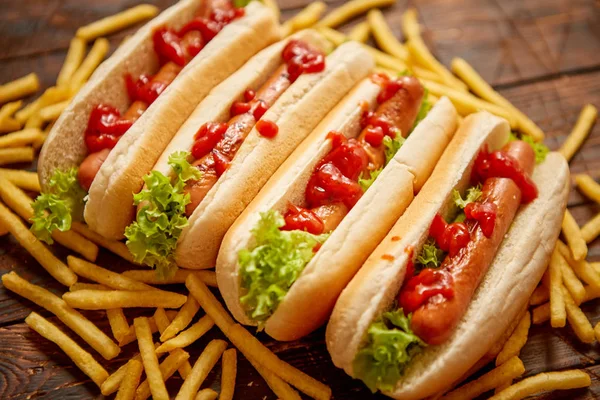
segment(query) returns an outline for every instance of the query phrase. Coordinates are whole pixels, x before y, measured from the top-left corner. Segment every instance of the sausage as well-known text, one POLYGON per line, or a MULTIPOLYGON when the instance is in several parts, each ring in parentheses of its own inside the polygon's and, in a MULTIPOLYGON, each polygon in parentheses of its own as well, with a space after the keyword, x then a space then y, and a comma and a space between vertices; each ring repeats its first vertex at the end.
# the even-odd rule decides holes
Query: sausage
POLYGON ((343 203, 341 202, 332 204, 324 205, 311 209, 312 213, 313 212, 320 218, 324 225, 323 232, 331 232, 338 226, 349 211, 348 207, 343 203))
MULTIPOLYGON (((473 220, 466 220, 471 236, 470 243, 454 257, 447 256, 439 269, 448 271, 453 281, 453 297, 447 298, 440 295, 431 298, 413 313, 411 324, 414 333, 427 343, 433 345, 441 344, 449 338, 465 313, 474 293, 493 260, 520 206, 522 197, 520 189, 510 178, 489 178, 484 183, 482 190, 482 202, 490 202, 496 205, 497 211, 494 230, 490 238, 485 237, 481 229, 477 229, 473 220)), ((504 150, 511 156, 517 160, 519 165, 527 175, 531 175, 535 162, 535 156, 531 146, 521 141, 515 141, 508 144, 504 150)))
POLYGON ((87 192, 88 191, 97 173, 104 162, 110 153, 110 149, 103 149, 103 150, 88 155, 81 164, 79 168, 77 177, 80 184, 87 192))

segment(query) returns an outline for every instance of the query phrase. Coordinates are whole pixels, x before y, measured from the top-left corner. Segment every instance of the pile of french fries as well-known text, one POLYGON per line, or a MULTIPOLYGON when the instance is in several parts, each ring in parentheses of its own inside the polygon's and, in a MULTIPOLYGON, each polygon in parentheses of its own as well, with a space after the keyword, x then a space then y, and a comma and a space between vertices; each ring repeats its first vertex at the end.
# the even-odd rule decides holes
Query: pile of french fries
MULTIPOLYGON (((28 223, 33 214, 31 193, 40 193, 40 186, 36 173, 0 167, 0 234, 11 233, 48 273, 69 289, 60 297, 12 272, 1 277, 4 287, 35 303, 55 316, 104 359, 110 360, 119 355, 123 346, 136 342, 140 352, 111 374, 87 351, 58 327, 34 311, 24 321, 36 332, 59 346, 100 389, 103 395, 116 394, 116 399, 169 399, 164 382, 177 373, 184 379, 176 399, 233 399, 236 379, 237 350, 248 359, 279 399, 300 399, 299 391, 315 399, 330 399, 330 388, 281 360, 234 320, 208 288, 217 286, 215 272, 180 270, 167 279, 159 279, 153 270, 131 270, 119 274, 95 264, 100 246, 132 263, 132 257, 124 243, 103 238, 81 223, 75 221, 70 232, 53 232, 52 239, 77 254, 68 256, 66 262, 58 258, 29 231, 28 223), (234 347, 223 340, 212 340, 193 363, 185 349, 216 326, 234 347), (104 332, 77 310, 105 310, 111 333, 104 332), (220 393, 201 386, 220 359, 221 363, 220 393), (155 309, 153 316, 134 318, 131 325, 124 311, 130 308, 155 309), (185 284, 187 295, 164 290, 155 286, 185 284), (157 343, 152 337, 157 331, 160 335, 157 343), (197 318, 202 308, 204 315, 197 318)), ((558 241, 544 277, 530 299, 529 305, 511 325, 503 337, 455 386, 495 359, 496 368, 458 388, 434 398, 467 399, 495 390, 494 399, 519 399, 543 391, 590 386, 590 375, 578 370, 542 373, 513 383, 527 372, 518 355, 526 342, 531 324, 540 324, 550 320, 552 327, 564 327, 567 321, 582 342, 600 341, 600 323, 593 327, 579 306, 600 296, 600 263, 587 263, 587 245, 600 235, 600 213, 580 228, 568 210, 562 225, 563 240, 558 241)), ((418 77, 430 93, 431 101, 447 95, 462 116, 485 109, 507 119, 513 129, 542 142, 545 134, 538 126, 497 92, 463 58, 452 59, 451 72, 433 56, 423 40, 416 11, 410 8, 402 15, 402 32, 407 40, 403 44, 394 36, 379 8, 393 5, 396 0, 351 0, 322 17, 328 6, 316 0, 281 26, 285 37, 304 28, 316 28, 336 46, 348 40, 360 41, 373 56, 380 71, 393 75, 410 73, 418 77), (366 20, 359 23, 346 35, 334 28, 366 12, 366 20), (378 49, 365 44, 372 35, 378 49)), ((22 99, 40 90, 39 78, 32 73, 0 87, 0 134, 0 165, 31 162, 60 114, 109 52, 109 43, 105 36, 155 16, 159 9, 150 5, 140 5, 80 28, 72 40, 63 66, 54 85, 23 108, 22 99), (93 42, 90 51, 85 55, 87 44, 93 42)), ((597 109, 586 104, 572 132, 559 150, 569 161, 585 141, 597 117, 597 109)), ((580 192, 600 204, 600 185, 587 175, 576 175, 575 180, 580 192)), ((279 10, 274 0, 263 0, 278 16, 279 10)))

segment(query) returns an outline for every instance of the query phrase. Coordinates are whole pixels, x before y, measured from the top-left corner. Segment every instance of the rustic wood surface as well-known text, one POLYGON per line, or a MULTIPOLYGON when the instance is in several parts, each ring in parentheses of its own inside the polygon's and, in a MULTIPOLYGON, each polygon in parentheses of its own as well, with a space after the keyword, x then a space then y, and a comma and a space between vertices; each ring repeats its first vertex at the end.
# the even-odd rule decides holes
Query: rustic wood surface
MULTIPOLYGON (((480 0, 476 1, 440 0, 400 1, 384 12, 397 37, 401 37, 400 15, 409 4, 417 7, 427 43, 438 58, 447 65, 455 55, 465 58, 505 96, 534 120, 547 134, 546 144, 555 149, 564 141, 585 102, 600 106, 600 9, 596 0, 508 0, 480 0)), ((77 27, 136 4, 140 0, 0 0, 0 84, 32 71, 37 73, 45 87, 53 84, 64 58, 69 42, 77 27)), ((7 291, 0 284, 0 399, 59 399, 102 398, 97 387, 54 345, 28 329, 23 320, 30 311, 40 308, 7 291)), ((529 375, 551 370, 583 368, 592 376, 592 388, 542 395, 542 399, 600 399, 600 349, 597 344, 585 345, 580 343, 569 328, 554 330, 546 326, 532 327, 529 340, 521 355, 529 375)), ((258 336, 283 359, 332 386, 335 399, 376 399, 358 382, 352 380, 331 364, 321 330, 294 343, 275 343, 262 334, 258 336)), ((0 238, 0 274, 13 270, 30 280, 60 294, 64 289, 54 280, 9 235, 0 238)), ((270 399, 275 398, 262 379, 246 360, 240 357, 236 393, 236 399, 270 399)), ((597 124, 583 149, 571 161, 572 173, 586 172, 600 179, 600 124, 597 124)), ((569 206, 580 225, 600 211, 600 207, 573 191, 569 199, 569 206)), ((309 0, 279 0, 283 19, 287 19, 307 4, 309 0)), ((136 344, 129 344, 117 359, 104 363, 111 373, 136 351, 136 344)), ((97 263, 118 270, 126 268, 126 264, 110 254, 102 253, 97 263)), ((189 349, 193 361, 209 340, 220 335, 216 328, 189 349)), ((600 300, 585 305, 584 310, 594 324, 600 319, 600 300)), ((217 366, 204 384, 218 390, 221 370, 217 366)), ((103 312, 85 313, 109 333, 109 327, 103 312)), ((600 260, 600 239, 590 245, 590 260, 600 260)), ((175 0, 155 0, 149 1, 164 9, 175 0)), ((129 32, 123 32, 110 37, 113 47, 129 32)), ((169 381, 172 394, 181 381, 175 377, 169 381)), ((65 256, 68 252, 55 246, 58 256, 65 256)), ((348 30, 357 21, 351 21, 341 29, 348 30)), ((338 1, 326 1, 332 7, 342 3, 338 1)), ((34 164, 16 167, 36 168, 34 164)))

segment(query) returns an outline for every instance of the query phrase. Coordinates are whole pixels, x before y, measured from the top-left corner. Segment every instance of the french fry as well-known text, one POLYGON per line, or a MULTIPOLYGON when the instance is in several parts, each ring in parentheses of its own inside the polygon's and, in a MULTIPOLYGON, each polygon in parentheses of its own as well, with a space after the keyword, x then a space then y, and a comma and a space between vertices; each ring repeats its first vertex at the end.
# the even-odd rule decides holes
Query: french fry
POLYGON ((395 57, 406 62, 409 57, 408 50, 400 43, 391 30, 386 21, 381 11, 377 9, 371 9, 367 15, 367 20, 376 42, 381 49, 395 57))
POLYGON ((164 279, 158 276, 154 270, 128 270, 123 272, 124 276, 131 278, 137 281, 152 285, 182 284, 190 274, 196 274, 207 286, 217 287, 216 275, 214 271, 202 271, 179 269, 173 275, 164 279))
POLYGON ((126 371, 121 383, 117 394, 114 400, 133 400, 135 396, 136 390, 140 382, 141 376, 144 370, 143 365, 140 361, 135 359, 131 359, 126 365, 126 371))
POLYGON ((36 113, 29 118, 25 124, 24 128, 29 129, 42 129, 43 123, 44 123, 40 116, 39 117, 39 113, 36 113))
POLYGON ((41 109, 50 105, 55 104, 68 99, 72 95, 68 87, 50 87, 36 100, 17 112, 14 117, 21 123, 25 123, 36 115, 41 109))
POLYGON ((235 349, 232 348, 225 351, 222 356, 221 390, 220 396, 220 400, 233 400, 236 379, 237 369, 237 354, 235 349))
MULTIPOLYGON (((199 391, 194 399, 195 400, 216 400, 219 395, 218 393, 213 390, 209 388, 206 388, 199 391)), ((223 398, 222 394, 221 393, 221 398, 223 398)))
POLYGON ((591 386, 591 380, 588 374, 579 370, 569 370, 567 371, 541 373, 537 375, 526 378, 490 398, 490 400, 514 400, 521 399, 540 392, 571 389, 586 387, 591 386))
POLYGON ((268 7, 272 11, 278 21, 280 19, 280 15, 281 13, 278 5, 276 0, 263 0, 263 4, 268 7))
POLYGON ((192 371, 184 381, 175 399, 178 400, 193 400, 201 385, 215 365, 227 347, 227 342, 221 340, 213 339, 206 347, 198 358, 192 369, 192 371))
POLYGON ((550 303, 548 302, 537 307, 532 310, 532 323, 536 325, 542 324, 550 319, 550 303))
POLYGON ((33 311, 25 320, 27 325, 42 336, 58 345, 72 361, 76 364, 78 368, 88 376, 100 387, 108 376, 108 372, 93 358, 91 354, 84 350, 74 341, 57 327, 53 324, 33 311))
POLYGON ((0 224, 9 230, 10 232, 17 240, 42 266, 51 275, 62 284, 69 287, 77 281, 77 276, 63 263, 50 252, 29 230, 18 217, 9 210, 0 202, 0 224))
POLYGON ((0 149, 0 165, 12 164, 19 163, 29 162, 33 161, 34 157, 34 152, 33 148, 29 147, 15 147, 9 148, 0 149))
MULTIPOLYGON (((123 364, 112 374, 105 380, 101 387, 101 393, 105 396, 109 395, 116 392, 119 388, 120 384, 126 375, 126 370, 127 364, 123 364)), ((142 362, 141 354, 138 353, 130 359, 135 360, 142 362)), ((133 328, 133 324, 131 327, 133 328)), ((157 344, 154 345, 157 346, 157 344)))
POLYGON ((444 400, 451 400, 472 399, 500 385, 508 380, 514 379, 520 376, 525 372, 525 368, 521 360, 518 357, 514 356, 501 365, 477 379, 466 384, 448 393, 441 398, 444 400))
POLYGON ((356 42, 366 43, 371 33, 371 28, 369 22, 365 21, 357 24, 352 29, 347 36, 349 40, 358 41, 356 42))
POLYGON ((561 290, 562 284, 562 265, 565 261, 556 247, 552 254, 549 267, 550 275, 550 298, 551 320, 551 326, 555 328, 560 327, 564 327, 566 324, 566 318, 565 301, 561 290))
POLYGON ((509 381, 504 382, 499 386, 495 388, 494 393, 494 394, 498 394, 499 393, 503 390, 511 386, 513 381, 511 380, 507 380, 509 381))
POLYGON ((227 334, 228 329, 236 323, 223 306, 214 296, 205 284, 197 277, 193 274, 190 274, 186 280, 185 284, 189 291, 196 299, 202 308, 211 318, 223 333, 227 334))
MULTIPOLYGON (((144 317, 139 317, 134 319, 134 327, 140 352, 150 391, 155 400, 169 400, 169 396, 163 379, 163 375, 160 368, 152 339, 152 334, 148 318, 144 317)), ((137 391, 138 393, 142 386, 141 384, 137 391)))
POLYGON ((121 307, 116 309, 110 309, 106 310, 107 315, 113 336, 118 342, 129 330, 129 325, 121 307))
POLYGON ((582 193, 587 197, 595 202, 600 203, 600 185, 590 176, 586 174, 579 174, 575 176, 575 181, 577 186, 582 193))
POLYGON ((574 300, 576 304, 581 304, 585 297, 585 289, 582 283, 577 277, 567 262, 561 263, 561 270, 563 282, 564 285, 568 290, 574 300))
POLYGON ((580 261, 586 258, 588 249, 587 248, 586 242, 582 236, 580 229, 577 223, 570 212, 566 209, 562 224, 562 232, 571 251, 574 261, 580 261))
POLYGON ((576 124, 570 134, 557 152, 561 153, 567 161, 570 161, 574 155, 579 149, 587 137, 597 117, 598 111, 593 105, 587 104, 582 110, 576 124))
POLYGON ((63 295, 63 299, 73 308, 89 310, 104 310, 114 308, 155 308, 159 307, 168 308, 179 308, 186 302, 186 296, 176 293, 164 291, 151 290, 143 291, 136 291, 114 290, 110 291, 96 290, 80 290, 75 292, 67 292, 63 295))
POLYGON ((530 298, 529 304, 532 305, 539 305, 544 303, 548 301, 550 297, 548 288, 545 285, 541 284, 534 290, 530 298))
MULTIPOLYGON (((12 119, 13 115, 22 106, 23 102, 22 100, 17 100, 19 101, 11 102, 6 104, 0 108, 0 125, 5 125, 8 120, 12 119)), ((20 125, 19 121, 17 121, 20 125)), ((9 125, 11 124, 13 123, 9 123, 9 125)))
POLYGON ((107 39, 103 38, 99 38, 94 43, 88 54, 79 67, 72 76, 69 84, 71 89, 75 90, 86 82, 104 58, 109 49, 109 43, 107 39))
MULTIPOLYGON (((125 334, 119 342, 119 346, 122 347, 137 340, 137 339, 135 331, 135 326, 131 325, 128 332, 125 334)), ((150 326, 151 332, 154 333, 158 331, 158 328, 156 323, 154 317, 149 317, 148 322, 150 326)))
POLYGON ((17 170, 2 168, 0 168, 0 177, 8 180, 21 189, 40 193, 41 189, 37 173, 23 170, 17 170))
POLYGON ((596 340, 600 342, 600 322, 596 324, 594 328, 594 332, 596 340))
POLYGON ((588 262, 584 260, 580 261, 576 261, 573 259, 571 251, 564 242, 558 240, 556 246, 564 258, 569 264, 577 276, 582 280, 596 289, 600 291, 600 274, 592 268, 588 262))
POLYGON ((507 341, 496 359, 496 367, 506 362, 513 357, 519 355, 520 351, 526 343, 531 322, 530 313, 527 311, 520 321, 515 330, 507 341))
POLYGON ((77 282, 76 283, 72 285, 69 289, 69 291, 88 290, 113 290, 113 289, 103 285, 91 283, 87 283, 77 282))
POLYGON ((139 22, 150 19, 157 15, 159 11, 157 7, 147 4, 142 4, 119 13, 102 19, 81 27, 76 31, 76 37, 87 42, 95 39, 127 28, 139 22))
POLYGON ((69 104, 70 100, 65 100, 65 101, 47 106, 43 108, 39 111, 39 115, 43 122, 48 122, 57 120, 60 115, 69 104))
MULTIPOLYGON (((159 369, 162 377, 163 385, 184 363, 188 362, 189 354, 181 349, 177 349, 170 354, 159 366, 159 369)), ((151 394, 151 387, 148 379, 141 383, 136 392, 135 400, 145 400, 152 395, 153 399, 156 398, 153 392, 151 394)))
POLYGON ((594 331, 590 322, 582 311, 575 303, 567 290, 563 285, 562 290, 565 301, 567 316, 569 323, 580 340, 585 343, 592 343, 594 340, 594 331))
POLYGON ((72 330, 107 360, 114 359, 120 352, 120 348, 105 334, 100 329, 81 314, 67 305, 62 299, 49 291, 39 286, 32 284, 19 276, 16 272, 12 271, 2 276, 2 282, 4 287, 31 301, 55 315, 68 327, 72 330))
POLYGON ((192 295, 188 295, 187 299, 184 305, 182 306, 174 320, 171 323, 161 335, 160 339, 162 343, 172 338, 178 333, 187 327, 191 321, 198 311, 200 307, 196 299, 192 295))
POLYGON ((0 120, 0 133, 5 133, 12 132, 20 130, 22 126, 21 125, 16 119, 12 118, 5 118, 4 120, 0 120))
MULTIPOLYGON (((153 316, 157 328, 159 333, 162 334, 169 325, 171 321, 167 315, 167 314, 163 308, 157 308, 153 316)), ((178 371, 181 377, 184 379, 188 376, 191 371, 191 366, 188 360, 179 367, 178 371)))
MULTIPOLYGON (((133 257, 124 243, 115 240, 107 239, 89 229, 85 224, 75 221, 73 221, 71 229, 92 242, 108 250, 126 260, 132 263, 134 263, 133 257)), ((155 271, 147 271, 154 274, 155 274, 155 271)))
POLYGON ((342 24, 347 21, 374 8, 380 8, 393 5, 396 0, 353 0, 346 2, 341 6, 333 10, 318 23, 318 26, 328 27, 332 28, 342 24))
POLYGON ((67 85, 72 76, 81 64, 85 55, 86 45, 85 41, 75 36, 71 41, 65 60, 58 75, 56 83, 58 87, 67 85))
POLYGON ((156 352, 159 353, 169 352, 177 348, 184 348, 193 343, 211 329, 214 325, 214 321, 207 315, 205 315, 188 329, 182 332, 177 336, 164 342, 164 343, 157 348, 156 352))
POLYGON ((251 358, 248 358, 248 360, 259 373, 263 378, 268 385, 278 398, 282 400, 301 400, 301 398, 297 391, 294 390, 288 383, 283 380, 273 372, 264 366, 258 363, 251 358))
POLYGON ((26 129, 24 130, 16 131, 0 137, 0 148, 23 147, 31 144, 40 138, 42 134, 41 130, 35 129, 26 129))
POLYGON ((314 1, 293 17, 284 23, 282 25, 282 36, 285 37, 290 35, 295 32, 312 26, 317 23, 320 18, 328 6, 322 1, 314 1))
POLYGON ((581 235, 584 240, 589 244, 594 240, 600 235, 600 212, 595 217, 588 221, 581 229, 581 235))
POLYGON ((600 262, 594 262, 590 263, 590 266, 595 270, 600 273, 600 262))
POLYGON ((34 93, 39 90, 40 85, 38 77, 35 73, 31 73, 23 77, 7 83, 0 86, 0 104, 19 99, 34 93))
POLYGON ((132 291, 142 291, 159 290, 150 286, 132 279, 120 274, 108 270, 97 265, 83 260, 73 256, 68 256, 67 259, 68 266, 78 275, 92 281, 117 290, 132 291))
POLYGON ((454 73, 461 78, 475 94, 491 103, 495 104, 508 110, 514 115, 522 132, 532 137, 537 142, 543 141, 544 137, 544 132, 531 120, 511 103, 496 91, 476 72, 474 68, 461 58, 454 58, 451 63, 451 68, 454 73))

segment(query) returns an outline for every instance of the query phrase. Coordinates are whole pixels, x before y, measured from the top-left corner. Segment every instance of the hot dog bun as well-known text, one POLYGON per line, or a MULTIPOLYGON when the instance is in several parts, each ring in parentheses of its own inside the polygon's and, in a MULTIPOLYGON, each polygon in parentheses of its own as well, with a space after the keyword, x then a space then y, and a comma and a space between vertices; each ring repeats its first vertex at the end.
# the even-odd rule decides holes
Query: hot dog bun
MULTIPOLYGON (((325 322, 339 294, 368 256, 411 202, 415 193, 419 191, 455 131, 457 115, 455 109, 447 98, 442 98, 415 129, 374 183, 335 230, 307 265, 264 326, 266 332, 277 340, 294 340, 313 331, 325 322)), ((357 137, 361 130, 360 121, 363 111, 361 104, 366 100, 372 107, 381 87, 366 78, 323 120, 310 136, 281 167, 232 227, 224 239, 217 262, 217 278, 221 292, 229 309, 237 320, 247 325, 256 325, 255 321, 248 317, 240 300, 243 289, 240 284, 238 253, 249 246, 253 240, 252 230, 260 218, 260 213, 270 210, 276 210, 284 214, 290 202, 303 206, 306 186, 316 164, 331 150, 331 141, 326 137, 332 129, 341 132, 348 137, 357 137)))
MULTIPOLYGON (((483 356, 521 310, 543 274, 559 232, 567 197, 569 172, 565 160, 556 153, 551 153, 544 163, 536 167, 532 177, 539 190, 538 198, 520 209, 494 260, 477 291, 463 319, 448 341, 438 346, 429 346, 411 361, 393 392, 385 394, 398 399, 417 399, 432 395, 447 388, 483 356)), ((335 365, 345 370, 349 375, 354 376, 353 361, 362 344, 369 325, 393 304, 403 282, 410 252, 405 250, 410 246, 419 249, 427 238, 430 224, 437 212, 444 214, 454 188, 464 188, 468 182, 473 161, 483 143, 488 143, 490 149, 497 149, 508 139, 509 127, 506 121, 484 112, 466 118, 430 178, 412 204, 369 258, 363 267, 339 297, 327 328, 326 343, 335 365)))
POLYGON ((176 252, 176 261, 179 266, 194 269, 214 267, 221 241, 229 228, 270 177, 300 143, 315 127, 335 104, 361 79, 367 75, 374 65, 371 56, 356 42, 348 42, 339 47, 327 57, 325 71, 318 73, 301 75, 282 95, 264 115, 262 119, 275 122, 279 130, 276 136, 271 139, 263 138, 254 128, 244 141, 229 167, 195 210, 189 220, 189 224, 182 232, 176 252))

